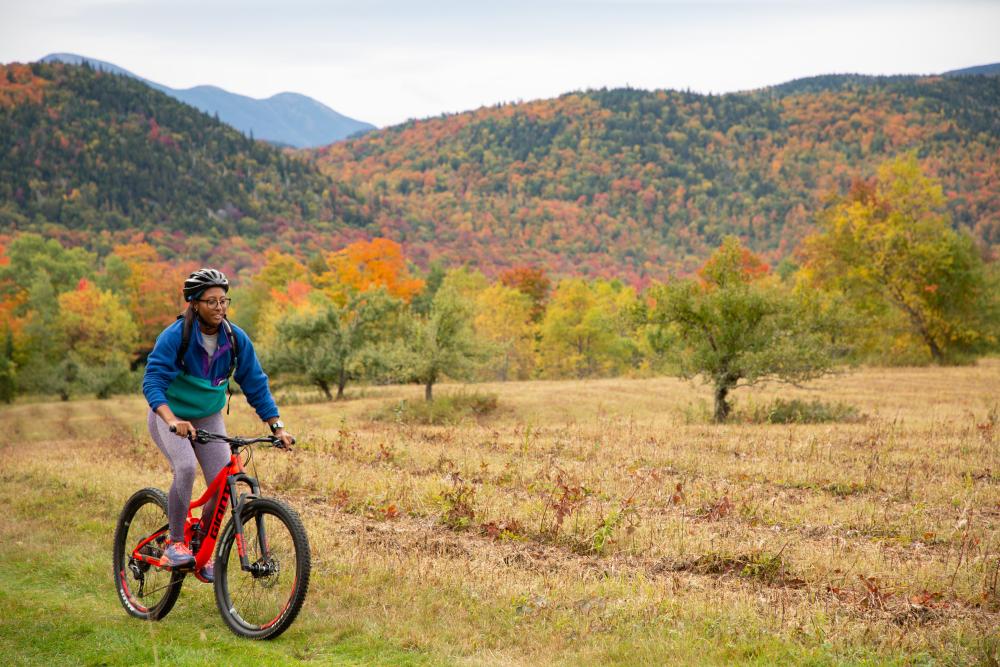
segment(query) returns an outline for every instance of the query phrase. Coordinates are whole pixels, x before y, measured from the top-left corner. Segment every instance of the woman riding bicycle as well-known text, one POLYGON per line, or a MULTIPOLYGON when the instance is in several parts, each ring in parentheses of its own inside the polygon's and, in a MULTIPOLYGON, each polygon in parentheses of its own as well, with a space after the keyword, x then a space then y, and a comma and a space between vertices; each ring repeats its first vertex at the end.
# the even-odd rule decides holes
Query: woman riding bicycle
MULTIPOLYGON (((219 439, 200 444, 189 439, 196 429, 226 435, 222 416, 230 375, 239 384, 250 404, 287 448, 295 441, 279 419, 279 412, 269 388, 267 375, 263 372, 247 333, 227 321, 229 280, 217 269, 202 268, 190 275, 184 283, 183 293, 188 306, 183 316, 161 332, 148 358, 143 384, 143 391, 150 408, 147 419, 150 434, 171 465, 174 477, 168 496, 169 542, 160 563, 174 569, 193 566, 195 558, 184 542, 184 527, 190 503, 197 462, 201 467, 207 483, 230 461, 230 447, 219 439)), ((209 583, 214 579, 214 564, 210 561, 198 574, 209 583)), ((214 499, 203 508, 202 517, 211 517, 214 509, 214 499)))

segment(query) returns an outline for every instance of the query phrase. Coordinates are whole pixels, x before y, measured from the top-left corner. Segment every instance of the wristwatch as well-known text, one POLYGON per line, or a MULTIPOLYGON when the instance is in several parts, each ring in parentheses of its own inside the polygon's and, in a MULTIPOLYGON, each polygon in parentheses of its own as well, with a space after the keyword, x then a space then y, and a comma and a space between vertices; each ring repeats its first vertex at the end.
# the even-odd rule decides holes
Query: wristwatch
POLYGON ((279 419, 270 424, 270 428, 273 435, 279 429, 283 429, 285 426, 282 421, 279 419))

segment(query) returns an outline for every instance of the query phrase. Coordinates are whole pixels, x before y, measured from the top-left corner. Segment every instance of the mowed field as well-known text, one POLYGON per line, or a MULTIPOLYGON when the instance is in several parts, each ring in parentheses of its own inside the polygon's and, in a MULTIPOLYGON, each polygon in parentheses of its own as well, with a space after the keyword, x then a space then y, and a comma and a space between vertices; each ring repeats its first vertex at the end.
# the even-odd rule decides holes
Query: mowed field
MULTIPOLYGON (((285 404, 281 413, 301 443, 294 453, 259 451, 254 462, 265 493, 283 498, 298 510, 309 530, 314 574, 306 606, 291 630, 274 642, 255 643, 232 636, 218 616, 211 588, 189 577, 177 606, 162 623, 143 623, 127 617, 117 601, 111 575, 111 543, 117 514, 132 491, 145 486, 169 487, 170 471, 146 433, 142 398, 28 403, 0 407, 0 651, 6 664, 673 664, 998 664, 1000 649, 1000 359, 965 368, 867 369, 794 388, 772 386, 736 392, 737 407, 781 397, 849 403, 865 415, 858 422, 808 425, 707 424, 708 388, 672 379, 516 383, 436 387, 436 395, 487 390, 500 398, 496 414, 454 425, 427 426, 371 419, 376 410, 404 398, 420 401, 421 387, 350 388, 345 402, 285 404)), ((259 434, 263 429, 239 396, 227 423, 230 433, 259 434)))

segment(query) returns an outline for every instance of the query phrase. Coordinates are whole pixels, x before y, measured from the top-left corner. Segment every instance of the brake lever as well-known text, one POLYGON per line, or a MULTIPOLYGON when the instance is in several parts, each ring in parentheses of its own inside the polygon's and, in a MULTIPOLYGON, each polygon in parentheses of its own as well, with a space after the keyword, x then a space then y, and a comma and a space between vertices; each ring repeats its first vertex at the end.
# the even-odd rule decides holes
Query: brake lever
MULTIPOLYGON (((197 429, 194 431, 190 431, 185 437, 192 442, 197 442, 200 444, 204 444, 208 442, 208 432, 202 429, 197 429)), ((175 433, 177 432, 176 427, 171 425, 169 428, 170 432, 175 433)))
MULTIPOLYGON (((280 438, 276 436, 271 436, 272 443, 274 447, 283 450, 290 451, 290 447, 286 446, 280 438)), ((291 443, 292 445, 296 444, 296 440, 293 435, 291 438, 291 443)))

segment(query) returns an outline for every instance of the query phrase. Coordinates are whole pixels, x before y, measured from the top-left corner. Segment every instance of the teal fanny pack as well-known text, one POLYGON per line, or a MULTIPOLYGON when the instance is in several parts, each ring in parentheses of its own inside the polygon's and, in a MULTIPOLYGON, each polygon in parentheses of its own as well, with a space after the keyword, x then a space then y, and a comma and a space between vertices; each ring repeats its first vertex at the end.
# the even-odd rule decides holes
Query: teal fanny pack
POLYGON ((198 378, 186 373, 180 373, 175 378, 166 391, 166 395, 170 409, 178 417, 185 420, 198 419, 212 415, 221 411, 226 402, 226 390, 229 383, 228 379, 218 386, 212 386, 211 381, 207 379, 198 378))

